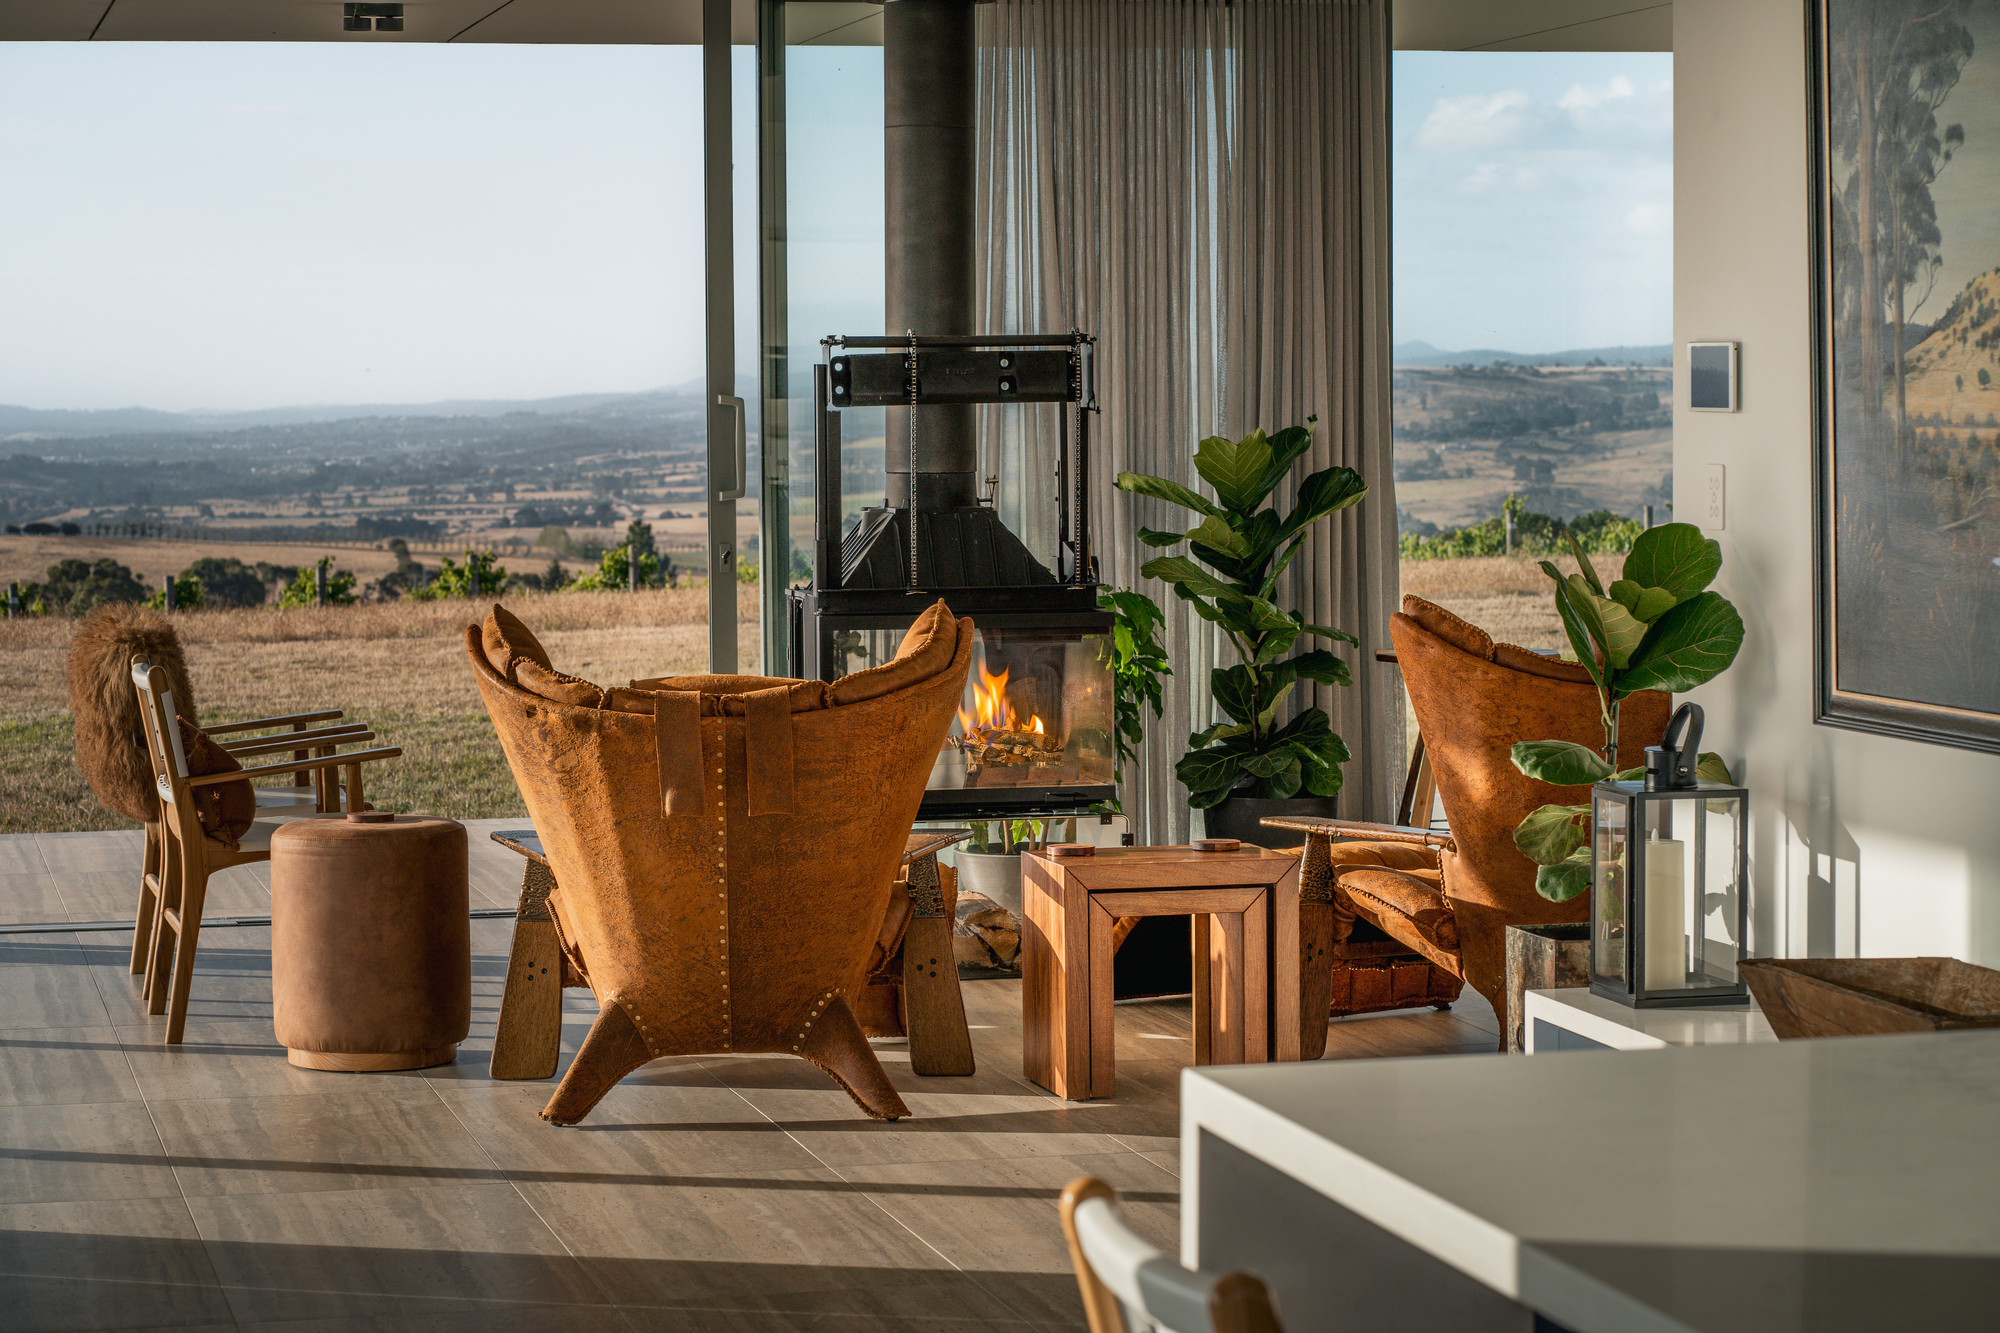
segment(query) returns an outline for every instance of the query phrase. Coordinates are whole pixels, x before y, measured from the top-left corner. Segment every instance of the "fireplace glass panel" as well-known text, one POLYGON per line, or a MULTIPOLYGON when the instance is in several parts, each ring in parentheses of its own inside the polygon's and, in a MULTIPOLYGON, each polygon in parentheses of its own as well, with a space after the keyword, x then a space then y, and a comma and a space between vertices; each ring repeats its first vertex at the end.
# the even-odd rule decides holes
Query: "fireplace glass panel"
MULTIPOLYGON (((1073 629, 982 629, 977 630, 970 674, 957 716, 928 782, 931 791, 965 791, 1110 785, 1113 781, 1111 635, 1073 629)), ((837 670, 846 675, 891 661, 906 630, 899 627, 847 631, 835 640, 837 670)))

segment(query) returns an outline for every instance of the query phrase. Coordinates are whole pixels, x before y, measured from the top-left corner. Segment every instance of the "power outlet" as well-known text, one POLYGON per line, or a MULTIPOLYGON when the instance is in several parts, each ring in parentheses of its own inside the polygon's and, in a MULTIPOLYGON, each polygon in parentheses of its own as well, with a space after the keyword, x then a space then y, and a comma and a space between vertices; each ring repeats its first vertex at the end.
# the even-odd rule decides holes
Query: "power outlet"
POLYGON ((1706 530, 1719 531, 1725 528, 1725 466, 1721 464, 1709 464, 1707 474, 1705 517, 1702 525, 1706 530))

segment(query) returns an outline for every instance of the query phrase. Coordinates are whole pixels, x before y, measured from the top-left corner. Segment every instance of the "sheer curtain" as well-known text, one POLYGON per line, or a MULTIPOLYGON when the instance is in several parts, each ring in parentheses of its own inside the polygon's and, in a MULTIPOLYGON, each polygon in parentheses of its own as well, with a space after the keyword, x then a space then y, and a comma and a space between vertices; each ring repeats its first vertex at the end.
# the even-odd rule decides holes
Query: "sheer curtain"
MULTIPOLYGON (((1359 650, 1338 646, 1354 670, 1354 687, 1311 689, 1353 752, 1340 802, 1346 816, 1387 820, 1400 790, 1403 706, 1394 668, 1376 663, 1398 590, 1389 410, 1388 21, 1382 0, 1000 0, 980 7, 980 255, 984 328, 996 332, 1082 329, 1100 336, 1091 515, 1104 581, 1147 591, 1168 613, 1166 639, 1175 674, 1124 795, 1141 842, 1173 843, 1190 837, 1190 810, 1173 772, 1188 733, 1212 722, 1208 675, 1234 658, 1215 631, 1138 568, 1153 553, 1136 542, 1137 527, 1187 527, 1181 510, 1112 488, 1118 471, 1154 473, 1199 486, 1190 458, 1199 437, 1319 421, 1314 445, 1281 495, 1311 470, 1344 463, 1371 483, 1367 500, 1320 525, 1286 577, 1285 604, 1361 637, 1359 650)), ((992 408, 983 435, 1003 517, 1040 553, 1053 551, 1054 414, 992 408)))

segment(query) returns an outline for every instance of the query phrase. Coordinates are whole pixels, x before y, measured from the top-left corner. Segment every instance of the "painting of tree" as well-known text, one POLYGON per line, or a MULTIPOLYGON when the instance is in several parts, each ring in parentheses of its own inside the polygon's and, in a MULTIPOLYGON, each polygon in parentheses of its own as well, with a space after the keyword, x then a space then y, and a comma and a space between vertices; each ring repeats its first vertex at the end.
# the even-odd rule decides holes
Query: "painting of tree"
POLYGON ((1821 388, 1819 479, 1822 521, 1820 721, 2000 751, 2000 395, 1993 372, 2000 367, 2000 0, 1822 0, 1815 19, 1821 388))

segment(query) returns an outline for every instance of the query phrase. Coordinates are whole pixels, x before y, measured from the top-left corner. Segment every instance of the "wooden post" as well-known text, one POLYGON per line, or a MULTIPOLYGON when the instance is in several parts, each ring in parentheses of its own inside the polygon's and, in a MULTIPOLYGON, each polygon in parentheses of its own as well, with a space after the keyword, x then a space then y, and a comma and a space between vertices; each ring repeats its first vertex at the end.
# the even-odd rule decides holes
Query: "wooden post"
POLYGON ((316 599, 316 605, 323 608, 327 603, 328 591, 327 568, 324 564, 316 564, 315 571, 316 599))

